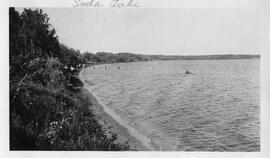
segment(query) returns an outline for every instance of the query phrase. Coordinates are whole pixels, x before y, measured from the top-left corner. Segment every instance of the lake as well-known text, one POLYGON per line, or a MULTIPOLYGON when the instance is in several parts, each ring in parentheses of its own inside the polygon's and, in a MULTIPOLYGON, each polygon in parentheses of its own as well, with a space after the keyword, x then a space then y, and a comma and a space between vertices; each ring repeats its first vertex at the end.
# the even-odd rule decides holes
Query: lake
POLYGON ((156 150, 171 151, 260 151, 260 59, 242 59, 240 60, 189 60, 167 61, 156 61, 125 63, 102 65, 97 65, 83 70, 80 75, 85 84, 85 86, 97 99, 100 104, 107 107, 116 113, 123 120, 127 122, 129 126, 135 129, 149 139, 156 150), (193 74, 185 74, 186 69, 193 74))

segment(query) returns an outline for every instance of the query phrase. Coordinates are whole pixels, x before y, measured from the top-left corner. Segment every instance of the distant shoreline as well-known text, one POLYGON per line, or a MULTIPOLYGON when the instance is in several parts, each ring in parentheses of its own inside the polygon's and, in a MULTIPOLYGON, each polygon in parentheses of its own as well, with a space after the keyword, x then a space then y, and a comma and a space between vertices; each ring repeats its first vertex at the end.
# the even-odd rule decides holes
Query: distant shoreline
POLYGON ((251 55, 245 54, 223 54, 217 55, 219 54, 216 54, 212 55, 145 55, 151 58, 149 59, 164 60, 224 60, 241 59, 260 59, 260 55, 258 54, 251 55))
POLYGON ((88 53, 88 52, 83 55, 85 55, 86 63, 94 64, 111 63, 122 63, 131 62, 146 61, 161 60, 159 61, 166 60, 232 60, 251 59, 260 59, 260 55, 258 54, 254 55, 244 54, 236 54, 208 55, 147 55, 131 53, 114 53, 106 52, 88 53))

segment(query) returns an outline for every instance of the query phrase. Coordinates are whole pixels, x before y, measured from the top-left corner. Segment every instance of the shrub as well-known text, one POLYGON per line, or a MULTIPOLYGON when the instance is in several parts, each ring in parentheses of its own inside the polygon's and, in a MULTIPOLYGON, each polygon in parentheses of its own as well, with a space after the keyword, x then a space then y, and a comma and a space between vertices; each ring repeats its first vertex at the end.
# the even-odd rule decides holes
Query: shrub
POLYGON ((70 73, 64 70, 65 65, 72 65, 74 61, 79 62, 81 60, 72 49, 61 50, 55 31, 48 22, 49 18, 46 14, 43 14, 42 10, 37 10, 25 9, 20 15, 14 8, 10 8, 10 149, 13 150, 129 150, 128 144, 115 144, 117 136, 103 129, 94 116, 92 112, 89 108, 88 102, 82 98, 79 93, 68 90, 69 85, 82 86, 82 82, 78 79, 72 78, 70 73), (71 54, 67 57, 63 52, 71 54))

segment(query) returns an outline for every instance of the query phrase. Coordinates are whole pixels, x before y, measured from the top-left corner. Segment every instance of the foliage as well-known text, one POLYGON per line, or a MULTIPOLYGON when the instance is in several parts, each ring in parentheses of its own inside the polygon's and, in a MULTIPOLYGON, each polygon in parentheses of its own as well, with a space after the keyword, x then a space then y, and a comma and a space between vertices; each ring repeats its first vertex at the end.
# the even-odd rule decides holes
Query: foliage
POLYGON ((69 48, 66 46, 62 44, 60 45, 61 49, 61 62, 65 64, 65 65, 69 65, 76 66, 81 63, 83 62, 83 58, 81 54, 78 50, 75 50, 71 48, 69 48))
MULTIPOLYGON (((59 43, 55 31, 48 22, 49 20, 48 16, 38 9, 37 10, 25 9, 20 15, 14 8, 10 8, 9 12, 10 18, 9 28, 10 28, 10 86, 10 149, 13 150, 129 150, 128 144, 120 144, 114 143, 118 136, 107 131, 98 123, 89 107, 88 101, 78 92, 71 91, 68 87, 74 82, 79 83, 79 79, 75 80, 71 73, 66 70, 66 66, 76 66, 81 63, 83 59, 79 51, 67 47, 59 43)), ((82 86, 82 84, 78 84, 74 86, 82 86)))
POLYGON ((99 52, 95 54, 87 52, 86 51, 83 55, 84 62, 95 62, 108 63, 125 62, 145 61, 151 60, 145 55, 136 54, 128 53, 120 53, 116 54, 105 52, 99 52))

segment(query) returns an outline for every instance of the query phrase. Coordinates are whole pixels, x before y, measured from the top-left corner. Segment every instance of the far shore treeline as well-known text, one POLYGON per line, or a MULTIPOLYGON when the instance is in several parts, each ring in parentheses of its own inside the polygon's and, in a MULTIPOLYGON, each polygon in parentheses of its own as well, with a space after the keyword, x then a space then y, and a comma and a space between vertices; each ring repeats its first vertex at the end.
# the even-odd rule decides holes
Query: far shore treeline
POLYGON ((114 62, 131 62, 142 61, 161 60, 213 60, 232 59, 247 59, 260 58, 260 55, 237 55, 233 54, 215 55, 191 55, 187 56, 173 55, 147 55, 128 53, 115 53, 117 54, 106 52, 99 52, 95 53, 97 54, 86 52, 82 55, 83 57, 84 62, 114 62))
POLYGON ((86 52, 82 53, 80 51, 70 48, 59 42, 55 29, 50 25, 48 15, 40 9, 25 9, 20 13, 13 8, 9 8, 9 72, 10 78, 9 82, 10 94, 10 109, 9 114, 10 124, 10 150, 106 150, 131 150, 130 145, 126 142, 121 142, 117 141, 117 135, 109 131, 100 125, 94 114, 90 109, 91 104, 86 96, 82 94, 81 89, 83 84, 77 77, 78 73, 84 64, 92 65, 102 63, 131 62, 138 61, 161 60, 180 60, 213 59, 230 59, 259 58, 259 55, 221 55, 199 56, 175 56, 153 55, 146 55, 127 53, 120 53, 116 54, 103 52, 93 53, 86 52))

